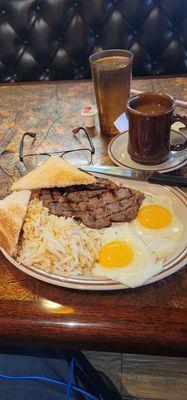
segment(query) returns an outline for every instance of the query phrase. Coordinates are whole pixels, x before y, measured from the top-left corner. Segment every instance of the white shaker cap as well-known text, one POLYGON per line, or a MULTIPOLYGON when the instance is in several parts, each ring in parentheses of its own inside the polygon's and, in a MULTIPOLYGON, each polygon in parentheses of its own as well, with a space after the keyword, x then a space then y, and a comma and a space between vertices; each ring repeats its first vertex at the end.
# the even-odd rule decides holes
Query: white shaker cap
POLYGON ((86 106, 82 109, 81 114, 83 118, 84 124, 86 127, 90 128, 95 126, 95 117, 97 113, 97 110, 95 106, 91 105, 87 106, 86 106))

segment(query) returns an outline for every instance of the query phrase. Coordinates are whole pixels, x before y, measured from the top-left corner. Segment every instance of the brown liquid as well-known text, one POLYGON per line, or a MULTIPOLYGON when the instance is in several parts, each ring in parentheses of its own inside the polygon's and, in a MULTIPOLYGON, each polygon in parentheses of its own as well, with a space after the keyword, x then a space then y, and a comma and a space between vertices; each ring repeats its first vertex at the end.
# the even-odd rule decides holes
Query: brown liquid
POLYGON ((154 115, 162 113, 165 113, 168 109, 168 107, 162 104, 158 103, 144 103, 136 105, 132 108, 144 114, 150 115, 154 115))
POLYGON ((144 164, 151 165, 162 163, 168 158, 170 149, 170 127, 172 122, 173 110, 173 102, 171 98, 157 93, 143 93, 130 98, 127 105, 129 125, 129 130, 128 151, 132 159, 136 162, 144 164))
POLYGON ((131 64, 130 60, 126 57, 122 56, 109 56, 111 57, 106 57, 93 61, 92 66, 92 74, 94 85, 95 93, 98 109, 101 132, 107 134, 114 134, 119 133, 115 127, 114 124, 115 119, 119 117, 125 110, 125 105, 126 101, 129 96, 130 92, 131 70, 131 64))

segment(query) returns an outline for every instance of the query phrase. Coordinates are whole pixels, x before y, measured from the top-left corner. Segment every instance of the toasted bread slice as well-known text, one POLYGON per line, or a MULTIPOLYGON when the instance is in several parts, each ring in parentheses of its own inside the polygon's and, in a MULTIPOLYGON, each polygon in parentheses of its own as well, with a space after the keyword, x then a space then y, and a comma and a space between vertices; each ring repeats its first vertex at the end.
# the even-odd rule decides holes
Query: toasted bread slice
POLYGON ((27 209, 31 193, 30 189, 18 192, 14 192, 2 200, 0 200, 0 246, 11 256, 15 254, 20 232, 27 209))
POLYGON ((95 178, 91 175, 81 171, 74 166, 65 161, 60 157, 49 157, 45 162, 12 184, 11 191, 14 191, 28 189, 37 189, 59 187, 65 187, 75 185, 87 184, 91 184, 95 182, 95 178))

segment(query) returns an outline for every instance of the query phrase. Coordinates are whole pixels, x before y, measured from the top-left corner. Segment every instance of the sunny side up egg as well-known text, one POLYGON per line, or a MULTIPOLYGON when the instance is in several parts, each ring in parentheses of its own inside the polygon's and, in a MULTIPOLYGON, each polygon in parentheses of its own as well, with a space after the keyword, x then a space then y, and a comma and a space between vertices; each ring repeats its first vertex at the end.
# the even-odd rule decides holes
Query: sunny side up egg
POLYGON ((150 253, 143 242, 133 234, 129 224, 122 224, 114 224, 109 228, 106 229, 101 232, 101 237, 102 245, 99 252, 98 259, 92 272, 94 276, 111 279, 119 282, 125 284, 130 287, 136 287, 146 282, 150 278, 159 273, 163 267, 163 263, 160 261, 156 261, 156 257, 150 253))
POLYGON ((142 239, 148 249, 158 258, 162 258, 167 256, 177 249, 177 247, 182 238, 184 228, 181 222, 176 215, 175 212, 172 200, 169 196, 159 196, 156 198, 146 197, 141 206, 139 210, 137 218, 130 224, 132 228, 135 235, 142 239))

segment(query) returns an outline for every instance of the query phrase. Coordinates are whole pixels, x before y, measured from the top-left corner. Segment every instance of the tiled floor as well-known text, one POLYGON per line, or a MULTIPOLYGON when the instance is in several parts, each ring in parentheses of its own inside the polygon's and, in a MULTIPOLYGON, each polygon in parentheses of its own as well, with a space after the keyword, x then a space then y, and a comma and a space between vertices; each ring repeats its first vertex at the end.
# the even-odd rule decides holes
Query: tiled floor
POLYGON ((183 358, 176 358, 123 354, 100 352, 84 352, 96 369, 105 372, 112 380, 125 400, 174 400, 183 400, 187 399, 187 359, 183 358))

